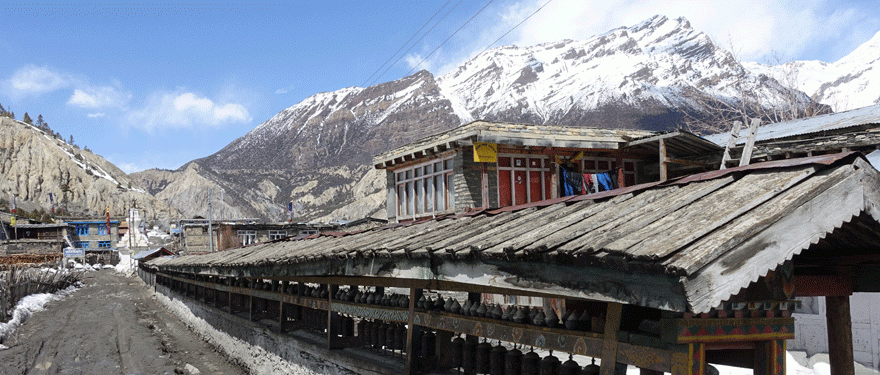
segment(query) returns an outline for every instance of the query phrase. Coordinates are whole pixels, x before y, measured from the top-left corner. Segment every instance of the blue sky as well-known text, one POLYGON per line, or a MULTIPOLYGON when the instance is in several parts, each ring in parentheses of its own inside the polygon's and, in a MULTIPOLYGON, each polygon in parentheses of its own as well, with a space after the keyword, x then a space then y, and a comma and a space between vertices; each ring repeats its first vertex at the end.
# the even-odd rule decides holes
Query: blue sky
MULTIPOLYGON (((191 160, 210 155, 284 109, 318 92, 397 79, 416 68, 442 74, 479 52, 548 1, 492 1, 426 0, 422 1, 327 1, 284 4, 162 4, 140 3, 110 4, 3 4, 0 8, 0 103, 20 119, 26 111, 35 119, 38 113, 66 139, 72 134, 76 143, 87 147, 129 172, 152 168, 174 169, 191 160), (430 17, 437 15, 414 41, 445 14, 444 18, 406 54, 393 55, 430 17), (389 59, 401 57, 379 80, 369 77, 389 59), (473 16, 473 20, 434 53, 428 55, 473 16)), ((874 1, 702 1, 554 0, 496 44, 528 45, 564 39, 583 39, 619 26, 630 26, 657 14, 687 18, 695 29, 708 33, 719 45, 732 46, 742 60, 772 61, 775 55, 785 59, 835 61, 880 31, 880 6, 874 1)))

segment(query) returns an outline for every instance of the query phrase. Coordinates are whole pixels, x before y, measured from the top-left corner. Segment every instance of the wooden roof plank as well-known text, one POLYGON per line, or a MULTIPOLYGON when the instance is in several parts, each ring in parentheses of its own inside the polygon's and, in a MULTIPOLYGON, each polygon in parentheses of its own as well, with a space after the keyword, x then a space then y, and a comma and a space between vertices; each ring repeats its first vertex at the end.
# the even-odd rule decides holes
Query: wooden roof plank
MULTIPOLYGON (((664 217, 686 205, 731 183, 732 179, 719 179, 686 185, 677 190, 665 190, 671 194, 671 199, 658 201, 664 206, 658 207, 649 205, 659 198, 648 195, 640 194, 640 200, 626 203, 625 211, 613 212, 618 216, 608 215, 594 223, 583 234, 559 247, 559 251, 577 253, 590 253, 603 248, 605 243, 628 237, 632 230, 637 230, 664 217)), ((653 190, 650 192, 658 192, 664 190, 653 190)))
POLYGON ((604 251, 621 253, 630 257, 655 259, 665 257, 691 242, 763 203, 813 174, 817 170, 812 165, 802 169, 773 173, 756 173, 748 175, 730 185, 651 224, 641 228, 627 237, 629 243, 623 244, 618 241, 603 248, 604 251))
MULTIPOLYGON (((685 279, 684 284, 691 311, 698 313, 707 312, 768 272, 808 247, 847 222, 864 210, 866 184, 859 179, 865 174, 855 171, 850 164, 832 171, 827 178, 816 178, 817 182, 812 186, 823 185, 829 182, 834 185, 824 190, 818 187, 819 194, 809 198, 805 197, 806 202, 784 216, 773 215, 772 223, 756 234, 747 238, 739 245, 711 260, 703 267, 685 279)), ((751 225, 765 217, 761 216, 745 218, 753 222, 745 225, 751 225)), ((797 194, 785 195, 793 201, 800 200, 797 194)), ((793 207, 790 203, 780 207, 793 207)), ((872 184, 880 183, 875 179, 872 184)))
MULTIPOLYGON (((494 217, 484 214, 473 221, 471 225, 465 230, 452 232, 445 230, 447 237, 433 244, 426 244, 420 247, 432 251, 439 251, 451 249, 464 240, 471 238, 476 235, 521 216, 520 212, 504 212, 494 217)), ((531 208, 523 211, 533 212, 536 208, 531 208)))
POLYGON ((853 172, 845 168, 838 168, 829 173, 818 173, 806 181, 790 189, 784 194, 778 196, 762 206, 760 212, 753 215, 742 215, 729 224, 718 230, 709 237, 705 237, 685 247, 675 255, 663 263, 669 267, 680 269, 687 273, 692 273, 705 266, 708 262, 729 251, 763 230, 777 220, 789 214, 818 194, 836 184, 844 177, 853 172))
POLYGON ((485 252, 489 249, 504 248, 505 244, 511 241, 524 241, 527 237, 537 240, 537 236, 549 234, 544 227, 549 224, 557 221, 569 215, 574 212, 594 204, 591 200, 586 200, 569 205, 563 202, 554 205, 543 209, 532 215, 527 218, 523 218, 522 225, 516 223, 504 233, 493 233, 482 240, 472 241, 471 247, 475 249, 482 250, 486 255, 498 254, 485 252))
MULTIPOLYGON (((503 236, 513 235, 510 231, 524 227, 529 227, 529 224, 542 215, 552 213, 565 206, 564 202, 555 204, 538 210, 536 207, 521 210, 522 215, 517 215, 507 222, 484 231, 483 231, 451 248, 455 252, 467 249, 480 250, 481 248, 479 244, 485 244, 487 239, 491 239, 499 234, 503 236)), ((493 240, 487 243, 495 243, 493 240)))
POLYGON ((503 243, 487 250, 493 253, 498 253, 506 251, 518 251, 523 250, 538 251, 550 248, 555 248, 558 244, 566 242, 582 233, 569 229, 582 221, 592 220, 593 217, 619 205, 633 197, 632 193, 619 195, 609 200, 594 204, 583 206, 581 210, 573 212, 572 214, 558 221, 542 227, 541 232, 545 232, 547 235, 535 241, 525 242, 519 242, 507 245, 503 243))

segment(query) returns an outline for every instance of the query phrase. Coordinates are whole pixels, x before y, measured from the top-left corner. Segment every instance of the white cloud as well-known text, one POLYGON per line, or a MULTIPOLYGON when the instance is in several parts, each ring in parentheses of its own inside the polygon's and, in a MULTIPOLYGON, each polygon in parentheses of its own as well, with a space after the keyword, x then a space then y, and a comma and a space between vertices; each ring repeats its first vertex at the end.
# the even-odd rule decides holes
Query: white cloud
POLYGON ((87 114, 87 117, 92 118, 98 118, 103 117, 107 114, 100 112, 102 113, 91 113, 87 114))
POLYGON ((290 91, 294 89, 294 85, 291 85, 289 86, 277 89, 275 92, 275 94, 286 94, 290 92, 290 91))
POLYGON ((46 67, 42 67, 34 65, 27 65, 15 71, 12 76, 3 83, 3 89, 11 96, 19 96, 38 95, 54 91, 71 86, 73 80, 70 76, 56 72, 46 67))
POLYGON ((183 92, 169 93, 154 93, 142 108, 129 112, 127 116, 127 123, 132 126, 151 131, 163 129, 177 128, 217 127, 230 123, 250 123, 252 119, 248 111, 243 105, 235 103, 216 103, 210 99, 191 92, 183 92))
POLYGON ((112 86, 85 86, 82 88, 76 88, 66 104, 88 109, 111 108, 124 108, 127 103, 130 99, 131 95, 122 91, 122 90, 112 86))

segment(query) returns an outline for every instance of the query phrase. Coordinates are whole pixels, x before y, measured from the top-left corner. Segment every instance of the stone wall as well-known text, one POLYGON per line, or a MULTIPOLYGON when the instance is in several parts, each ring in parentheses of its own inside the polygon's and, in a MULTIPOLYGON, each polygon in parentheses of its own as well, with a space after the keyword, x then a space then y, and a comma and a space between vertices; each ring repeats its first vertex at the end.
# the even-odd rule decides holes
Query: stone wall
POLYGON ((27 239, 25 240, 11 240, 0 243, 0 255, 33 254, 44 254, 61 253, 64 245, 63 241, 59 240, 43 240, 27 239))

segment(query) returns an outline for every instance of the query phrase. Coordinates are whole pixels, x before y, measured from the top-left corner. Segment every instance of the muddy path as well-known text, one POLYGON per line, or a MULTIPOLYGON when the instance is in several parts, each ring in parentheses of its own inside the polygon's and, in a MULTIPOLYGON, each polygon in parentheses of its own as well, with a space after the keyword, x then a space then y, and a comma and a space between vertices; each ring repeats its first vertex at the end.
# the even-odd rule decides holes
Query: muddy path
POLYGON ((87 273, 83 281, 85 285, 61 301, 50 302, 44 311, 37 312, 3 344, 10 348, 0 351, 0 374, 187 374, 191 373, 212 374, 246 374, 243 370, 229 362, 209 345, 194 334, 156 302, 150 289, 137 279, 124 277, 110 269, 87 273))

